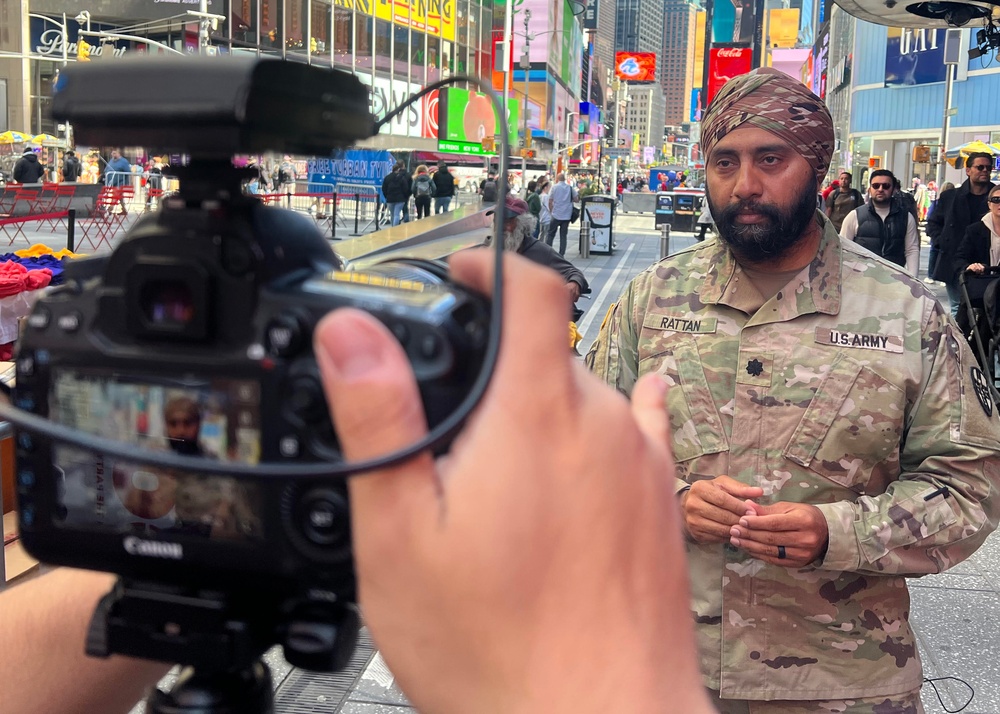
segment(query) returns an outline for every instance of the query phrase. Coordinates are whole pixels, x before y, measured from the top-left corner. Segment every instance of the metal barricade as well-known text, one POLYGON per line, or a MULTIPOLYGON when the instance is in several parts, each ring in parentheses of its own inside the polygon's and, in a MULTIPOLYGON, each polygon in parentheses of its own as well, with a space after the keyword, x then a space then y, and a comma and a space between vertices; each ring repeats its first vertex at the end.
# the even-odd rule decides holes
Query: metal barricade
POLYGON ((378 188, 368 185, 339 183, 336 190, 338 208, 337 213, 342 225, 349 226, 353 221, 353 232, 349 235, 354 236, 362 235, 370 229, 377 231, 380 225, 380 213, 383 205, 381 201, 378 188))

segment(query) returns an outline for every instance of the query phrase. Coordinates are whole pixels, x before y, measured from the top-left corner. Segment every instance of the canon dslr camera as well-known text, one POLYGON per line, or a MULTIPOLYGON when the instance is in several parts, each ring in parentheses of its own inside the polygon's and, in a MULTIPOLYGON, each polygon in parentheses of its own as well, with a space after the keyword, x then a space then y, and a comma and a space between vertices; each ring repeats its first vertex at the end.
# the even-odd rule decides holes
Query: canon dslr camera
MULTIPOLYGON (((193 158, 180 173, 180 193, 165 198, 161 212, 143 215, 111 254, 71 262, 65 281, 36 302, 17 348, 14 405, 77 435, 76 444, 33 429, 16 432, 20 532, 27 551, 44 562, 118 573, 120 585, 104 601, 94 620, 88 647, 93 654, 121 653, 194 665, 213 688, 220 677, 244 678, 258 669, 260 652, 278 641, 291 662, 320 670, 341 667, 352 648, 357 627, 348 504, 344 479, 282 478, 286 465, 343 462, 312 348, 312 328, 332 308, 358 306, 384 322, 403 344, 417 377, 431 426, 451 416, 480 374, 490 326, 488 301, 453 284, 435 267, 405 266, 405 277, 348 273, 312 220, 301 214, 262 205, 239 190, 245 177, 231 166, 230 155, 268 150, 318 156, 373 133, 366 88, 350 74, 276 60, 228 58, 111 61, 66 69, 52 103, 55 118, 72 122, 79 141, 90 145, 140 145, 185 152, 193 158)), ((263 683, 256 701, 240 704, 242 711, 267 711, 263 683)))

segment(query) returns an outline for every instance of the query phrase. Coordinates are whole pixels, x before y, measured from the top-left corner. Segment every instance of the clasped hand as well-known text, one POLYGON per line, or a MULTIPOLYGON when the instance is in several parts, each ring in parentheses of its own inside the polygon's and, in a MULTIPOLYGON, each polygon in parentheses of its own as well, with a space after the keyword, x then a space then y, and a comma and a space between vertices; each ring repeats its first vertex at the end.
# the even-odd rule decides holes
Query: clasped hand
POLYGON ((744 550, 753 557, 768 563, 785 567, 804 567, 825 553, 828 537, 826 520, 821 512, 813 505, 780 501, 769 505, 761 505, 754 500, 763 496, 763 489, 746 485, 725 475, 711 479, 696 481, 682 497, 681 504, 687 536, 696 543, 728 543, 744 550))

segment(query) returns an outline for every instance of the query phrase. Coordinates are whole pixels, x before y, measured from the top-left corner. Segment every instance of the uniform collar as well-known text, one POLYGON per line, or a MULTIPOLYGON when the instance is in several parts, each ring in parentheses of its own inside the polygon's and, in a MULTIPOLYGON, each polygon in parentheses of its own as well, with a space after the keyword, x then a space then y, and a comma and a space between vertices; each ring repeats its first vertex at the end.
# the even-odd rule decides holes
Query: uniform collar
MULTIPOLYGON (((817 211, 817 218, 821 223, 823 232, 816 256, 790 283, 797 283, 796 289, 782 292, 781 298, 772 298, 779 303, 778 312, 772 312, 775 318, 782 320, 809 313, 838 314, 841 302, 841 281, 842 249, 839 237, 830 220, 817 211)), ((726 243, 720 239, 716 239, 714 253, 709 257, 710 267, 700 292, 702 302, 706 304, 724 304, 737 309, 744 309, 738 304, 730 304, 726 292, 738 271, 738 262, 726 243)))

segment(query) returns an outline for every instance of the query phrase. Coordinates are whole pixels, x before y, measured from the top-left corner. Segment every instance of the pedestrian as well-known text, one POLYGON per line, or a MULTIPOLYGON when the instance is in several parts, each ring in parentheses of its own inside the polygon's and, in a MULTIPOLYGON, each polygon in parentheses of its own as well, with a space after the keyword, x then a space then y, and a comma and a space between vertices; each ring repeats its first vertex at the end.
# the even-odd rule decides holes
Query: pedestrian
POLYGON ((430 212, 431 198, 434 196, 435 184, 428 172, 428 167, 421 163, 417 168, 412 185, 417 220, 430 216, 430 212))
POLYGON ((833 223, 835 230, 839 231, 847 215, 862 205, 864 201, 862 195, 858 190, 851 187, 852 177, 851 173, 844 171, 839 175, 839 186, 830 193, 826 200, 826 214, 833 223))
POLYGON ((438 167, 432 178, 434 182, 434 206, 435 214, 449 211, 450 203, 456 192, 455 181, 455 177, 449 170, 444 161, 438 162, 438 167))
POLYGON ((294 192, 297 176, 294 164, 291 160, 291 157, 286 155, 276 170, 275 185, 276 192, 280 192, 284 189, 289 192, 294 192))
POLYGON ((69 183, 78 182, 82 171, 81 161, 76 157, 74 150, 67 150, 64 155, 62 171, 63 177, 63 182, 69 183))
POLYGON ((131 165, 127 159, 122 156, 120 151, 116 149, 111 151, 111 158, 106 167, 104 185, 112 187, 122 187, 130 185, 132 173, 131 165))
POLYGON ((383 180, 382 191, 390 217, 392 227, 398 225, 403 221, 403 209, 410 197, 410 184, 404 163, 400 161, 395 165, 393 169, 383 180))
POLYGON ((970 224, 966 230, 956 252, 956 273, 967 271, 982 274, 987 268, 1000 265, 1000 184, 995 184, 989 191, 987 200, 988 212, 977 222, 970 224))
POLYGON ((541 210, 541 199, 538 192, 538 185, 536 180, 532 180, 528 182, 527 189, 528 194, 526 198, 526 202, 529 207, 530 212, 535 221, 533 228, 533 237, 537 238, 538 234, 538 229, 541 210))
POLYGON ((535 237, 545 240, 548 245, 548 231, 552 220, 552 216, 548 201, 551 185, 549 178, 546 176, 540 180, 537 189, 540 201, 540 209, 538 227, 536 231, 535 237))
POLYGON ((567 184, 565 174, 561 172, 556 175, 556 184, 551 190, 548 199, 549 209, 551 213, 551 220, 545 241, 549 246, 553 245, 555 235, 558 230, 560 234, 560 246, 558 250, 560 256, 565 255, 568 230, 575 202, 579 200, 578 192, 567 184))
MULTIPOLYGON (((912 193, 908 192, 902 191, 899 179, 893 175, 893 181, 894 191, 892 197, 893 201, 897 202, 902 206, 904 210, 912 215, 918 221, 918 211, 916 199, 912 193)), ((873 171, 871 175, 875 175, 873 171)))
POLYGON ((826 105, 800 82, 770 67, 731 78, 713 99, 701 124, 708 196, 720 240, 704 242, 656 263, 633 280, 606 318, 586 361, 596 374, 628 396, 641 374, 658 373, 670 386, 665 401, 678 477, 675 488, 688 548, 693 615, 700 644, 703 680, 721 712, 920 712, 923 675, 912 628, 906 578, 944 571, 970 556, 994 529, 1000 514, 1000 421, 984 376, 966 343, 933 295, 908 273, 839 238, 831 220, 815 210, 815 197, 834 150, 834 126, 826 105))
POLYGON ((483 203, 495 203, 498 199, 498 188, 495 171, 489 171, 486 179, 480 183, 479 192, 483 203))
POLYGON ((951 306, 952 316, 957 315, 960 301, 960 293, 958 287, 958 276, 955 270, 955 254, 968 226, 980 221, 987 212, 987 196, 993 185, 989 179, 993 164, 993 157, 986 153, 974 153, 967 156, 965 172, 968 178, 956 190, 948 191, 943 189, 934 210, 928 219, 925 228, 932 241, 932 248, 936 248, 935 260, 928 270, 931 278, 945 283, 951 306))
POLYGON ((852 241, 866 248, 875 254, 905 268, 912 275, 916 278, 919 268, 920 243, 917 222, 913 215, 907 211, 901 201, 893 201, 894 175, 888 169, 877 169, 869 175, 869 201, 851 213, 844 219, 839 235, 843 240, 852 241))
POLYGON ((535 222, 527 202, 514 196, 507 196, 504 206, 504 250, 517 253, 537 263, 553 269, 563 277, 572 303, 576 303, 580 296, 590 292, 589 283, 582 272, 547 244, 539 241, 533 237, 535 222))
POLYGON ((37 154, 29 147, 24 149, 22 155, 14 164, 12 175, 12 179, 15 183, 26 184, 34 184, 40 182, 44 174, 45 168, 41 163, 37 154))

